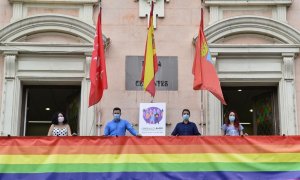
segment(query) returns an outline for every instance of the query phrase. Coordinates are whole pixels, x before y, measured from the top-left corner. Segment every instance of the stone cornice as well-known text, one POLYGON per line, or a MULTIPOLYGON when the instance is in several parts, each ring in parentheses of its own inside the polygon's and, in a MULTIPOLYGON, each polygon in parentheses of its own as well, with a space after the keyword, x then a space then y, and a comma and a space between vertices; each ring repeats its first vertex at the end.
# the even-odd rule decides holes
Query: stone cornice
POLYGON ((26 3, 43 4, 93 4, 98 3, 98 0, 8 0, 12 3, 16 3, 17 2, 22 3, 26 3))
POLYGON ((231 6, 248 5, 256 5, 254 6, 261 5, 290 5, 292 4, 292 0, 204 0, 205 5, 210 6, 231 6))
POLYGON ((209 46, 211 53, 212 54, 217 53, 217 57, 220 54, 233 54, 237 55, 244 54, 251 55, 249 54, 256 55, 272 55, 283 56, 283 54, 298 54, 299 52, 300 44, 296 45, 297 44, 288 45, 290 44, 271 44, 251 45, 247 45, 237 44, 233 45, 215 44, 210 44, 209 46))
POLYGON ((33 43, 9 42, 11 43, 0 43, 0 52, 2 52, 5 54, 11 54, 10 52, 27 53, 31 53, 56 54, 85 54, 83 55, 90 53, 93 49, 93 44, 53 44, 33 43))

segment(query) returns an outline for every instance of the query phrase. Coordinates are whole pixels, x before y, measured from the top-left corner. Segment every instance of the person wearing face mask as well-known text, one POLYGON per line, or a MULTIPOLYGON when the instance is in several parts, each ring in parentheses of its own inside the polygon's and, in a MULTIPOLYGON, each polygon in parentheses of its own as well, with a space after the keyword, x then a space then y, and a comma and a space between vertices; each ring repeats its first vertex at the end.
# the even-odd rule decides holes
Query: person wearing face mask
POLYGON ((244 127, 240 124, 238 116, 236 112, 234 111, 229 111, 225 116, 225 123, 222 127, 222 128, 224 135, 231 136, 236 136, 243 135, 243 133, 244 127))
POLYGON ((113 120, 112 120, 106 124, 104 132, 104 136, 125 136, 127 130, 134 136, 141 136, 132 126, 128 121, 120 118, 121 116, 121 109, 117 107, 116 106, 113 110, 113 120))
POLYGON ((69 124, 68 124, 66 116, 62 112, 58 112, 54 114, 52 118, 52 124, 49 129, 48 134, 48 136, 71 136, 71 132, 69 124))
POLYGON ((198 135, 202 135, 199 132, 197 127, 195 123, 189 121, 190 115, 190 111, 187 109, 183 109, 182 114, 182 122, 178 123, 175 128, 171 134, 171 135, 176 136, 187 136, 198 135))

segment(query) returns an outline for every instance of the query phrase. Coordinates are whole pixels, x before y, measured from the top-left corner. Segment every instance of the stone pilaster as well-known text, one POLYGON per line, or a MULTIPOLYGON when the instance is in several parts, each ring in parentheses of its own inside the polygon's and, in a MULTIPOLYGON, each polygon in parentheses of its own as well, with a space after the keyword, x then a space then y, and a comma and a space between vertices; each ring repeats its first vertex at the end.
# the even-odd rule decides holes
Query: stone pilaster
POLYGON ((298 124, 296 116, 296 102, 295 81, 295 71, 294 54, 288 53, 283 53, 283 66, 282 64, 283 72, 283 76, 279 84, 280 102, 279 101, 280 112, 280 116, 281 134, 291 135, 295 135, 298 134, 298 124))
POLYGON ((90 107, 88 107, 89 96, 90 88, 90 83, 89 70, 90 68, 91 56, 89 55, 86 56, 85 77, 82 82, 81 87, 82 87, 81 92, 81 108, 79 108, 83 111, 80 118, 81 119, 80 124, 80 130, 79 134, 82 136, 88 136, 95 135, 96 125, 96 111, 95 106, 97 106, 97 105, 90 107))
MULTIPOLYGON (((206 123, 206 131, 208 135, 219 135, 221 134, 222 110, 222 106, 219 100, 212 94, 208 91, 205 93, 207 96, 207 105, 206 110, 207 108, 206 123)), ((217 67, 216 63, 218 54, 216 53, 212 53, 212 61, 215 66, 216 71, 217 70, 216 65, 217 67)))
POLYGON ((23 18, 23 3, 21 2, 14 2, 13 5, 13 15, 10 22, 14 22, 23 18))
POLYGON ((222 13, 220 15, 219 11, 220 13, 220 10, 218 6, 210 6, 210 20, 209 24, 211 24, 215 23, 220 20, 220 16, 222 13))
POLYGON ((18 107, 14 107, 15 101, 18 100, 19 96, 16 89, 20 88, 18 84, 19 81, 16 78, 16 63, 17 53, 3 53, 5 54, 4 61, 4 78, 2 94, 1 110, 0 121, 0 135, 18 135, 18 130, 21 128, 17 127, 18 113, 19 108, 18 107))

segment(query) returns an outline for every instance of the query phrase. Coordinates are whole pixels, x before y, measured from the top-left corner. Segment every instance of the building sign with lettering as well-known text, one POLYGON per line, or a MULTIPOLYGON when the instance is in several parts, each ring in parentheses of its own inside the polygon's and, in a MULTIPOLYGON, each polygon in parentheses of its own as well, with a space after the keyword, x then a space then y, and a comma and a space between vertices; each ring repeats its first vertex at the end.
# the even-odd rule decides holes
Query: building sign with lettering
MULTIPOLYGON (((156 83, 156 90, 163 90, 174 91, 178 90, 178 58, 175 56, 158 56, 158 71, 156 74, 155 85, 156 83)), ((144 58, 143 56, 126 56, 126 81, 125 79, 126 86, 126 90, 143 90, 142 86, 141 77, 142 70, 144 58)))

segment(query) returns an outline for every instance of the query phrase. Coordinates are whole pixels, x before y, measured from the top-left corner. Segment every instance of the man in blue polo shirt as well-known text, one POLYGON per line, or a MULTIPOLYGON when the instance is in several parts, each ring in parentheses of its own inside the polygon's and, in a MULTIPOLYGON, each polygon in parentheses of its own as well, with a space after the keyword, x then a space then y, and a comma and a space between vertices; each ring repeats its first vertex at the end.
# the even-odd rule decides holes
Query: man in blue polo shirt
POLYGON ((117 107, 116 106, 113 110, 113 114, 114 118, 112 121, 108 122, 105 128, 104 133, 105 136, 125 136, 126 130, 127 130, 134 136, 141 136, 141 135, 137 133, 137 132, 128 121, 120 118, 121 114, 121 109, 117 107))
POLYGON ((189 121, 190 115, 190 111, 188 109, 184 109, 182 112, 182 117, 183 121, 177 124, 175 128, 172 133, 173 136, 187 136, 198 135, 202 135, 199 132, 197 127, 195 123, 189 121))

